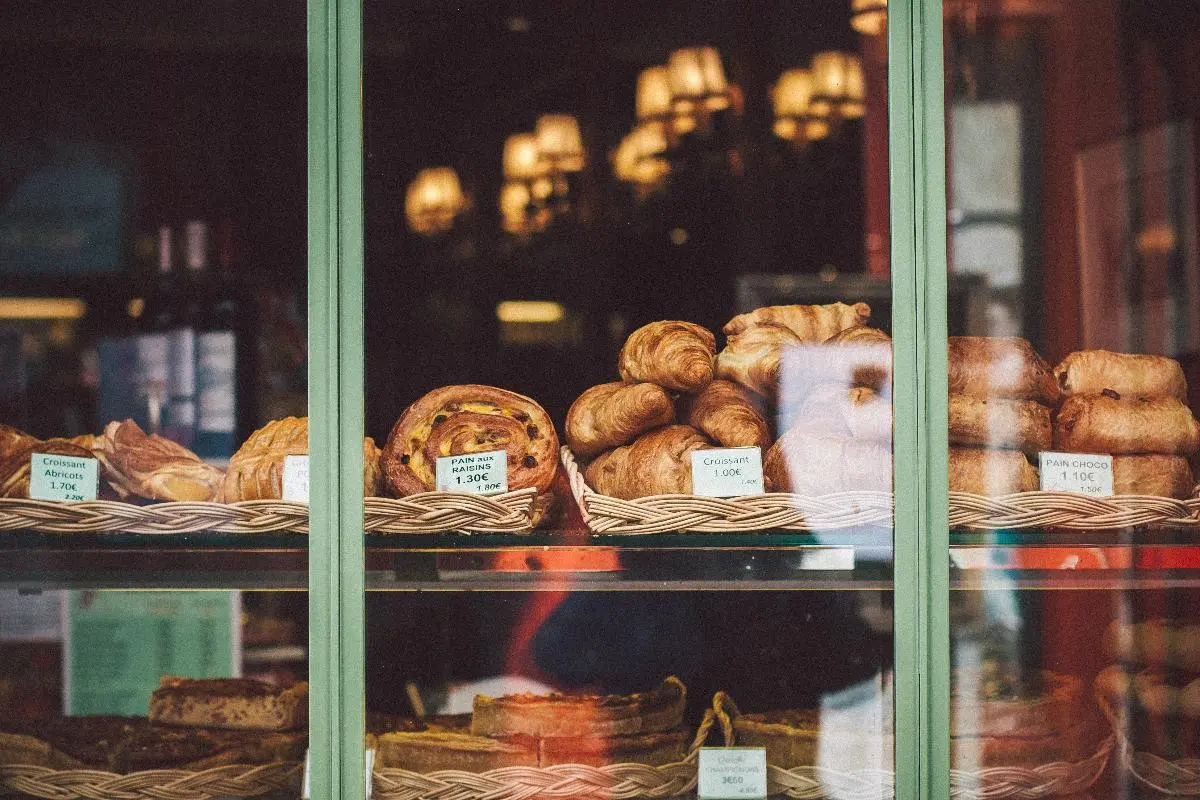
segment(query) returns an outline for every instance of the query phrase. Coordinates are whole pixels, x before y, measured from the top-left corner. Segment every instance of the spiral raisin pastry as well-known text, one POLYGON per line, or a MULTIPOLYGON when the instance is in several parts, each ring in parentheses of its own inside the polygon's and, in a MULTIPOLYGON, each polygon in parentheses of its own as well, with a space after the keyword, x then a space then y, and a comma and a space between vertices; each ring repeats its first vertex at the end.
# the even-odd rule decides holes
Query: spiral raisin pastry
POLYGON ((710 331, 694 323, 678 321, 657 321, 639 328, 630 335, 621 350, 618 365, 620 375, 626 382, 650 382, 672 391, 694 392, 713 380, 716 348, 715 337, 710 331))
POLYGON ((576 455, 582 458, 589 458, 602 452, 628 443, 642 433, 658 426, 669 424, 675 420, 674 404, 666 391, 656 384, 613 382, 592 387, 584 391, 571 406, 566 416, 565 433, 568 444, 576 455))
POLYGON ((558 471, 559 440, 550 417, 534 400, 510 391, 488 386, 469 384, 443 387, 430 392, 407 408, 392 429, 382 455, 384 474, 391 489, 398 497, 436 490, 436 462, 439 457, 502 450, 507 452, 508 487, 510 491, 532 487, 547 496, 558 471))

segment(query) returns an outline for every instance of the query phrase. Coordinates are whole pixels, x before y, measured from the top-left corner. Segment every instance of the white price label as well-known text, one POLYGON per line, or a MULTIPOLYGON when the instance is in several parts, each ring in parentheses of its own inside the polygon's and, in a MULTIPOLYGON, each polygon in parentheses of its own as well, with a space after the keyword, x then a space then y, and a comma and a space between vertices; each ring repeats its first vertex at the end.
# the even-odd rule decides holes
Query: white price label
POLYGON ((765 748, 701 748, 699 752, 698 774, 698 797, 702 800, 743 800, 747 798, 767 798, 767 774, 765 748))
POLYGON ((762 494, 764 490, 761 449, 755 445, 751 447, 721 448, 695 451, 691 452, 693 494, 698 496, 723 497, 762 494))
POLYGON ((283 501, 309 503, 309 455, 288 455, 284 457, 282 487, 282 497, 283 501))
POLYGON ((98 491, 98 475, 97 460, 93 458, 33 453, 31 457, 30 498, 44 500, 96 500, 98 491))
POLYGON ((489 451, 485 452, 443 457, 438 458, 436 464, 436 483, 438 491, 461 492, 486 495, 501 494, 508 491, 507 470, 507 451, 489 451))
POLYGON ((1040 485, 1043 491, 1059 491, 1077 493, 1093 497, 1111 497, 1114 491, 1113 484, 1113 459, 1111 455, 1103 455, 1049 452, 1040 452, 1039 457, 1040 485))

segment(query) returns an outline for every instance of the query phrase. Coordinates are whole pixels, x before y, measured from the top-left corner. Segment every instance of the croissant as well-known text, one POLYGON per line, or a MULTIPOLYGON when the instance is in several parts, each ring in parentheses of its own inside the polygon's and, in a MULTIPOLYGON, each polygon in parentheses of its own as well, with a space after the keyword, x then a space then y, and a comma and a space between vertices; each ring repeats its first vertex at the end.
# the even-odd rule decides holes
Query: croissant
POLYGON ((716 351, 714 335, 706 329, 693 323, 678 321, 658 321, 644 326, 631 333, 620 352, 618 368, 621 378, 628 382, 651 382, 673 391, 691 392, 699 389, 712 380, 714 355, 716 351))
POLYGON ((724 447, 757 446, 765 450, 772 443, 769 425, 757 406, 737 384, 719 378, 710 383, 697 394, 683 402, 687 423, 724 447))
POLYGON ((864 325, 869 320, 871 312, 869 305, 861 302, 850 305, 839 302, 825 305, 788 305, 764 307, 733 317, 722 329, 726 335, 738 335, 753 327, 766 324, 778 324, 788 328, 803 342, 822 342, 846 329, 864 325))
POLYGON ((1127 354, 1100 350, 1088 350, 1071 353, 1052 370, 1065 394, 1097 394, 1108 388, 1122 395, 1141 396, 1171 396, 1187 401, 1187 386, 1182 368, 1177 361, 1163 356, 1127 354))
POLYGON ((37 442, 36 438, 18 429, 0 423, 0 461, 5 460, 30 444, 37 442))
POLYGON ((565 434, 568 445, 577 456, 589 458, 603 451, 628 443, 645 431, 674 422, 675 410, 671 399, 663 388, 653 383, 635 383, 613 382, 594 386, 584 391, 568 410, 565 423, 565 434))
POLYGON ((801 344, 802 340, 789 328, 779 324, 766 323, 746 329, 740 333, 729 336, 727 345, 716 358, 716 374, 718 378, 731 380, 764 397, 773 397, 779 387, 783 366, 784 349, 789 346, 801 344))
MULTIPOLYGON (((93 458, 92 452, 77 445, 66 439, 37 440, 32 437, 26 437, 24 443, 9 451, 0 461, 0 497, 11 498, 28 498, 31 478, 31 456, 35 453, 93 458)), ((7 430, 0 435, 7 435, 7 430)))
POLYGON ((800 426, 787 432, 775 442, 764 459, 764 476, 770 490, 815 496, 845 491, 892 491, 892 454, 890 446, 879 442, 818 434, 800 426))
POLYGON ((664 494, 692 494, 691 452, 712 447, 709 441, 695 429, 685 425, 668 425, 643 434, 632 443, 601 454, 585 469, 585 477, 589 485, 600 494, 625 499, 664 494))
MULTIPOLYGON (((222 499, 226 502, 282 498, 284 462, 287 455, 308 455, 309 422, 307 417, 288 417, 272 421, 253 433, 231 459, 222 487, 222 499)), ((375 496, 378 492, 381 473, 379 463, 380 452, 373 439, 364 437, 364 496, 375 496)))
POLYGON ((1175 397, 1124 397, 1109 389, 1100 394, 1088 395, 1072 395, 1063 403, 1055 422, 1053 438, 1055 449, 1071 452, 1124 454, 1149 453, 1192 455, 1200 446, 1200 427, 1188 407, 1175 397))
POLYGON ((1048 366, 1027 340, 1015 337, 989 337, 960 336, 948 338, 948 375, 949 393, 984 398, 995 397, 1023 400, 1032 400, 1053 406, 1057 404, 1061 391, 1048 366))
POLYGON ((1039 474, 1020 451, 1000 449, 951 447, 949 453, 949 490, 955 492, 962 492, 987 496, 996 496, 1039 489, 1039 474))
POLYGON ((962 395, 950 395, 949 400, 949 440, 951 445, 959 445, 1021 450, 1032 456, 1051 447, 1051 417, 1049 408, 1036 402, 998 398, 985 399, 962 395))
POLYGON ((132 495, 152 500, 175 501, 210 501, 217 497, 224 477, 222 471, 208 464, 179 444, 155 434, 147 435, 132 419, 121 422, 110 422, 104 431, 100 449, 96 453, 105 471, 106 480, 122 498, 132 495))
POLYGON ((512 490, 533 487, 541 494, 549 492, 558 472, 559 440, 552 421, 543 408, 532 399, 507 390, 483 385, 468 384, 442 387, 426 394, 407 408, 393 427, 382 453, 383 469, 390 489, 400 497, 436 489, 436 462, 439 457, 502 450, 507 452, 508 489, 512 490))

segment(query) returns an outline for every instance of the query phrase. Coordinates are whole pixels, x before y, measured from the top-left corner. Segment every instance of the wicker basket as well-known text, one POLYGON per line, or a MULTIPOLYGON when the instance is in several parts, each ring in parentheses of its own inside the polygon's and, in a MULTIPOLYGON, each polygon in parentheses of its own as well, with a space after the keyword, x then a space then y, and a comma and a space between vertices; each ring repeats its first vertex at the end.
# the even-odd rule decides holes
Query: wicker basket
POLYGON ((1123 495, 1104 498, 1092 498, 1079 494, 1063 492, 1035 491, 994 497, 989 497, 952 491, 949 496, 949 520, 951 528, 992 529, 1059 528, 1074 530, 1110 530, 1149 525, 1182 526, 1200 526, 1200 499, 1178 500, 1153 496, 1123 495))
POLYGON ((1200 797, 1200 759, 1186 758, 1172 760, 1147 752, 1137 752, 1126 733, 1129 729, 1126 717, 1113 711, 1109 703, 1101 699, 1100 705, 1112 725, 1117 744, 1119 764, 1141 786, 1168 797, 1200 797))
MULTIPOLYGON (((308 532, 308 505, 303 503, 268 500, 245 501, 233 503, 197 502, 171 502, 142 505, 104 500, 74 502, 0 498, 0 531, 21 530, 60 534, 96 533, 173 534, 207 532, 234 534, 287 533, 303 534, 308 532)), ((433 533, 455 530, 491 532, 514 532, 530 530, 536 490, 529 488, 489 497, 459 493, 429 492, 398 499, 374 497, 364 499, 364 530, 374 533, 433 533)))
MULTIPOLYGON (((1071 763, 1057 762, 1030 767, 991 767, 976 771, 950 770, 950 795, 956 800, 1032 800, 1081 794, 1093 785, 1104 771, 1114 745, 1114 737, 1110 736, 1100 743, 1095 753, 1083 761, 1071 763)), ((889 770, 873 769, 843 770, 814 765, 799 766, 787 769, 767 764, 767 793, 772 796, 784 796, 797 800, 821 800, 852 797, 856 800, 892 800, 895 795, 895 773, 889 770)), ((733 721, 739 713, 735 704, 723 691, 714 696, 714 707, 728 747, 737 743, 733 721)))
POLYGON ((565 764, 546 767, 513 766, 477 773, 454 770, 444 770, 423 774, 395 768, 375 769, 372 798, 379 800, 633 800, 640 798, 659 800, 694 794, 697 784, 697 751, 707 739, 716 718, 709 709, 697 731, 686 758, 682 762, 655 767, 629 763, 600 766, 565 764))
POLYGON ((818 531, 870 525, 891 527, 893 518, 893 498, 891 493, 872 491, 844 492, 818 497, 776 493, 729 498, 718 498, 678 494, 652 496, 626 500, 599 494, 588 486, 570 448, 562 447, 561 457, 573 494, 589 529, 597 533, 618 534, 650 534, 686 531, 716 533, 731 533, 767 530, 818 531))
POLYGON ((193 800, 254 797, 275 793, 293 797, 299 795, 303 764, 296 762, 279 762, 265 765, 229 765, 198 771, 164 769, 121 774, 86 769, 64 770, 24 765, 0 765, 0 794, 16 794, 50 800, 193 800))

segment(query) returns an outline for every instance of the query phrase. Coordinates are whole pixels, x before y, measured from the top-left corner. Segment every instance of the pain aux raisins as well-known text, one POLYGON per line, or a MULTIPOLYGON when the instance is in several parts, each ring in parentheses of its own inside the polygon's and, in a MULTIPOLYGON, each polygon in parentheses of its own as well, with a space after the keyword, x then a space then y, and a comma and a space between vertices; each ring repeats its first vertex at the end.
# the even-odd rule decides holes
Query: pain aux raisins
POLYGON ((537 466, 537 459, 531 455, 527 455, 523 457, 521 464, 525 467, 531 469, 537 466))

